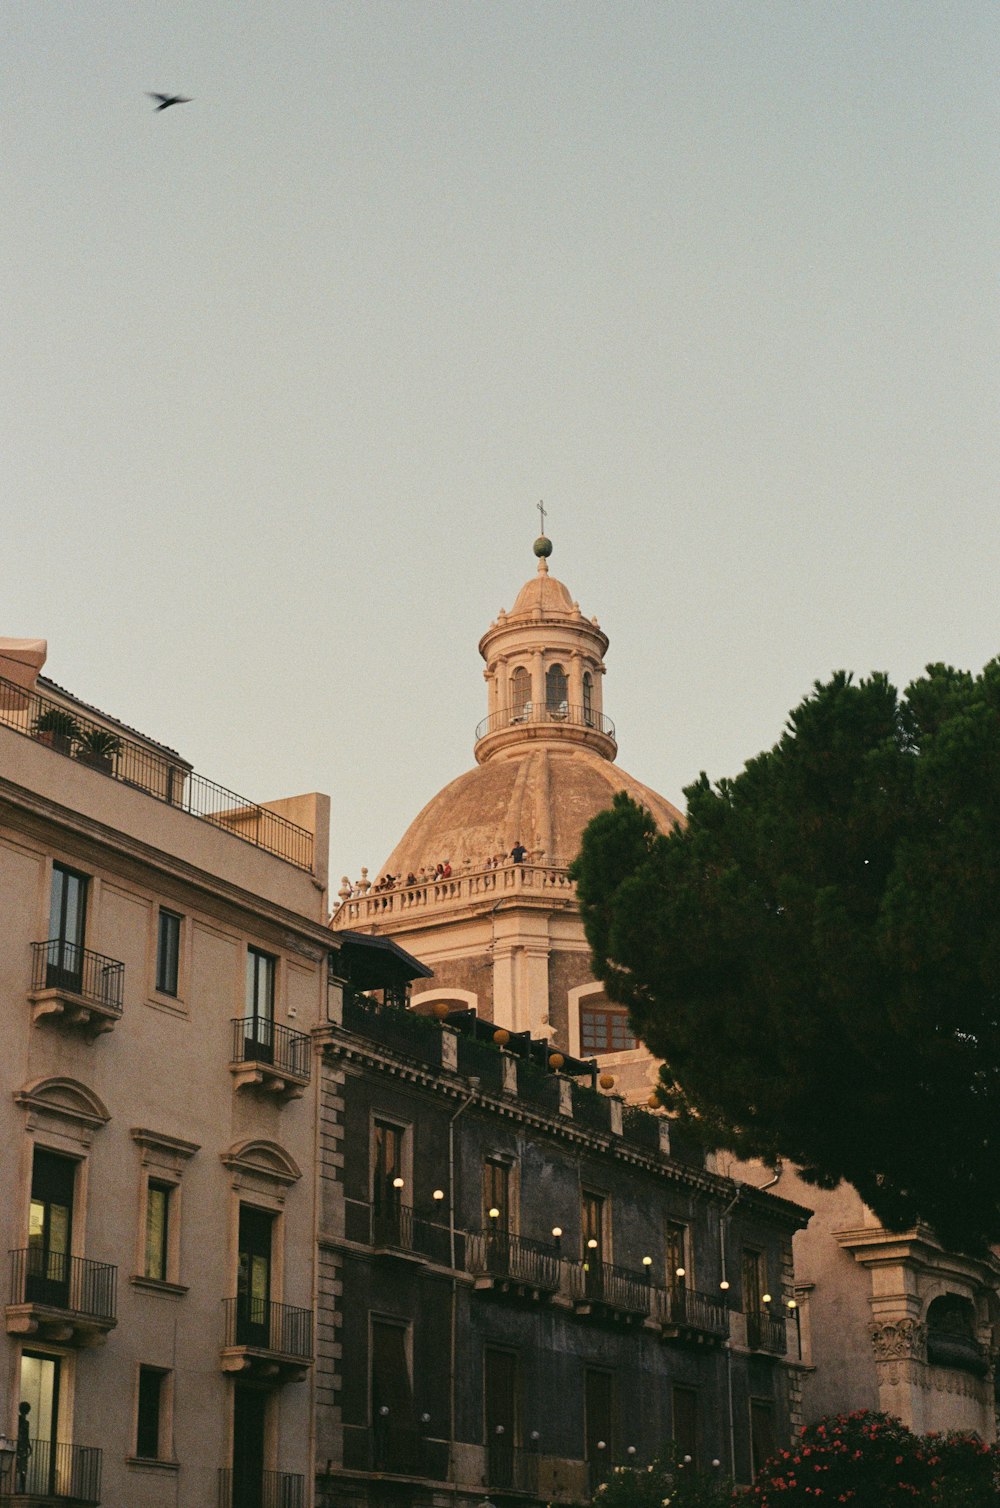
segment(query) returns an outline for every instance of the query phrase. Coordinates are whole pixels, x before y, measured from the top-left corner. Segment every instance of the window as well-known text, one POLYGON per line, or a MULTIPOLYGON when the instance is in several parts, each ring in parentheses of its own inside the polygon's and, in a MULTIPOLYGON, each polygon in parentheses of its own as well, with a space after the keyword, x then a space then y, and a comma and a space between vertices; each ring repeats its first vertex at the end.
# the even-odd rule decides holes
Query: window
POLYGON ((614 1420, 614 1375, 610 1372, 588 1367, 585 1372, 585 1452, 587 1460, 593 1462, 611 1462, 614 1458, 615 1437, 614 1420))
POLYGON ((666 1229, 665 1264, 667 1285, 671 1292, 682 1291, 691 1280, 691 1275, 688 1258, 688 1229, 685 1224, 668 1220, 666 1229))
POLYGON ((391 1122, 375 1119, 373 1127, 372 1169, 372 1208, 373 1236, 377 1244, 409 1247, 410 1226, 403 1204, 404 1181, 403 1167, 405 1128, 391 1122))
POLYGON ((946 1366, 983 1376, 987 1369, 986 1355, 977 1338, 975 1309, 971 1301, 953 1292, 936 1297, 928 1307, 926 1318, 927 1328, 927 1360, 932 1365, 946 1366))
POLYGON ((272 1062, 274 1049, 274 1015, 276 958, 254 947, 249 947, 247 957, 244 1033, 244 1061, 272 1062))
POLYGON ((139 1367, 135 1456, 147 1459, 160 1459, 164 1453, 161 1447, 161 1426, 165 1399, 167 1374, 161 1370, 146 1366, 139 1367))
POLYGON ((150 1180, 147 1186, 146 1204, 144 1277, 165 1282, 168 1276, 168 1265, 170 1225, 170 1202, 173 1191, 171 1185, 150 1180))
POLYGON ((684 1386, 674 1385, 672 1391, 673 1419, 673 1438, 681 1458, 690 1457, 692 1464, 697 1468, 698 1460, 698 1395, 696 1389, 684 1386))
POLYGON ((603 1002, 598 1005, 580 1004, 580 1024, 581 1052, 591 1052, 602 1053, 612 1051, 634 1050, 639 1044, 629 1028, 627 1013, 624 1009, 613 1007, 603 1002))
POLYGON ((239 1247, 236 1315, 237 1321, 236 1344, 270 1349, 271 1345, 271 1303, 272 1233, 274 1217, 270 1212, 242 1204, 239 1208, 239 1247))
POLYGON ((406 1323, 370 1316, 370 1383, 371 1459, 374 1470, 412 1474, 418 1465, 413 1457, 413 1403, 410 1362, 409 1328, 406 1323))
POLYGON ((519 1370, 517 1353, 488 1346, 484 1352, 484 1430, 487 1453, 487 1467, 488 1485, 492 1488, 513 1488, 515 1484, 515 1448, 518 1442, 519 1421, 519 1370))
POLYGON ((593 1192, 584 1191, 582 1195, 581 1208, 581 1224, 584 1249, 584 1259, 599 1262, 604 1261, 605 1233, 604 1229, 606 1204, 604 1196, 593 1192))
POLYGON ((70 1261, 74 1189, 77 1163, 73 1160, 36 1146, 33 1155, 25 1297, 27 1302, 48 1304, 58 1308, 68 1308, 70 1300, 70 1261))
POLYGON ((25 1351, 21 1358, 20 1403, 17 1439, 19 1448, 15 1457, 14 1492, 47 1497, 56 1491, 56 1451, 51 1447, 60 1434, 60 1388, 62 1357, 25 1351))
POLYGON ((750 1402, 750 1426, 752 1471, 755 1476, 765 1463, 776 1451, 774 1408, 772 1401, 752 1398, 750 1402))
POLYGON ((158 919, 156 979, 156 992, 176 997, 178 993, 181 916, 160 908, 158 919))
POLYGON ((55 862, 52 872, 46 984, 48 988, 63 988, 77 992, 81 991, 83 979, 85 924, 88 877, 55 862))
POLYGON ((554 663, 547 671, 545 679, 546 697, 546 709, 550 717, 564 719, 567 715, 568 707, 567 678, 562 666, 554 663))
POLYGON ((744 1248, 741 1262, 744 1313, 758 1315, 763 1307, 762 1299, 766 1289, 766 1272, 763 1252, 755 1249, 744 1248))
POLYGON ((594 723, 593 708, 593 680, 590 672, 585 672, 583 678, 583 711, 585 724, 592 727, 594 723))
POLYGON ((522 666, 514 670, 511 680, 511 715, 513 721, 524 721, 530 718, 532 709, 531 696, 531 683, 528 671, 522 666))
POLYGON ((487 1159, 483 1166, 483 1229, 508 1232, 510 1228, 510 1184, 511 1170, 508 1164, 499 1159, 487 1159), (495 1210, 496 1215, 490 1214, 495 1210))

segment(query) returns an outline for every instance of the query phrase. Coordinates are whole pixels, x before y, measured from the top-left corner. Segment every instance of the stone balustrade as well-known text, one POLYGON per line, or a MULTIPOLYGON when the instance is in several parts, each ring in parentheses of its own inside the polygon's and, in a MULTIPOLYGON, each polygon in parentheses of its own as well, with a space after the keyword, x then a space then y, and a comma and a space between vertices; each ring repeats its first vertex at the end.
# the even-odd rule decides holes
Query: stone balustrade
POLYGON ((330 922, 336 928, 354 928, 369 922, 405 917, 434 908, 459 908, 483 899, 498 900, 503 897, 557 895, 568 900, 575 900, 576 888, 567 869, 528 862, 523 864, 509 862, 501 867, 456 873, 446 879, 427 878, 414 885, 399 884, 388 890, 365 889, 362 894, 344 894, 350 888, 346 880, 340 894, 341 900, 330 922))

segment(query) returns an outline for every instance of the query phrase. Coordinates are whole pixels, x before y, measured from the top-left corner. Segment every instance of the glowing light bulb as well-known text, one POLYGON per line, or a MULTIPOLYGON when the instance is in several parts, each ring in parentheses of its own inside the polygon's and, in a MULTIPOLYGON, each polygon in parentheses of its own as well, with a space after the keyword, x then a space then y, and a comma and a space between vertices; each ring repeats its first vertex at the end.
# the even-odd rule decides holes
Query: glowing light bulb
POLYGON ((398 1176, 392 1180, 392 1186, 396 1189, 402 1189, 404 1186, 404 1179, 398 1176))

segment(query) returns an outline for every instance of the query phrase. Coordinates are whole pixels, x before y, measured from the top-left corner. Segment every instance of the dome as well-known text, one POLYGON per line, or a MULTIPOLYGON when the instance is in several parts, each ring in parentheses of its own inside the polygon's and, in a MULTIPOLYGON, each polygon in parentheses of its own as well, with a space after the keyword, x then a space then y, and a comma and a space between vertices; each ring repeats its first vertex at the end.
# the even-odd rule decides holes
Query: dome
POLYGON ((478 871, 488 857, 509 851, 519 841, 542 864, 565 868, 578 853, 584 828, 595 815, 609 806, 619 790, 648 808, 664 832, 683 819, 675 807, 610 761, 585 747, 558 748, 540 744, 513 750, 480 765, 453 780, 422 809, 381 869, 402 877, 447 860, 457 874, 468 859, 471 868, 478 871))
POLYGON ((574 603, 568 589, 562 582, 548 574, 544 559, 540 561, 539 572, 523 586, 516 599, 509 617, 515 618, 540 611, 545 616, 556 614, 571 616, 575 613, 574 603))

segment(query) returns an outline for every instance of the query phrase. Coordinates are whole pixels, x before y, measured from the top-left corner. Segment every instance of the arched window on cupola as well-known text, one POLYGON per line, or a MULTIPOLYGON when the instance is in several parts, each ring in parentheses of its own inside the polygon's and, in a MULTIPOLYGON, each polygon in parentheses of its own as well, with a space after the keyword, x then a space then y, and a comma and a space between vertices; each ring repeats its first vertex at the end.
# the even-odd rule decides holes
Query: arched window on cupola
POLYGON ((585 724, 590 727, 594 726, 593 705, 593 679, 591 673, 588 671, 584 673, 582 689, 583 699, 583 714, 585 724))
POLYGON ((511 678, 511 722, 521 722, 529 720, 531 715, 531 682, 529 672, 522 666, 515 669, 511 678))
POLYGON ((561 665, 553 664, 548 668, 545 679, 546 689, 546 707, 549 717, 562 720, 566 718, 568 711, 567 677, 561 665))

